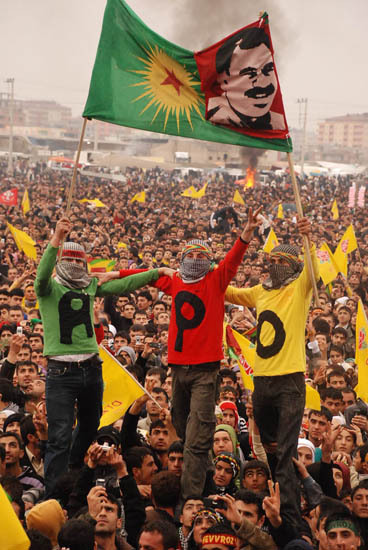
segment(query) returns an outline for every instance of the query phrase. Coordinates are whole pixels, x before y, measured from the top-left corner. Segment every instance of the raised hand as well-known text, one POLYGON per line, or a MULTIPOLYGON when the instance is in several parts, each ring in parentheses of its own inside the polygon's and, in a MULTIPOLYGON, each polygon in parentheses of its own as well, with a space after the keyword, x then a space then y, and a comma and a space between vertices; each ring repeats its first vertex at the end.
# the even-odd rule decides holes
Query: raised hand
POLYGON ((280 491, 279 484, 280 483, 276 482, 274 487, 272 480, 268 480, 268 485, 270 496, 264 497, 262 506, 266 516, 269 520, 272 525, 276 528, 280 526, 282 522, 282 519, 280 513, 280 491))
POLYGON ((261 220, 258 220, 258 216, 262 210, 262 206, 261 205, 253 214, 253 211, 251 207, 249 208, 248 213, 248 218, 247 223, 242 232, 241 237, 244 241, 248 242, 252 239, 254 230, 261 222, 261 220))

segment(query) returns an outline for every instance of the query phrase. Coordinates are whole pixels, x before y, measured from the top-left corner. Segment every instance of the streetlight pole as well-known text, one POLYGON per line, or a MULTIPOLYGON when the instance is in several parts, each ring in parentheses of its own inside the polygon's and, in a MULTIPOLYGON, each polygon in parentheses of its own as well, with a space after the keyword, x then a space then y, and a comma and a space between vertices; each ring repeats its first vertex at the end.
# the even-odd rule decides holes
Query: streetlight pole
POLYGON ((307 111, 308 99, 306 98, 302 98, 297 100, 297 103, 302 104, 304 104, 304 110, 303 131, 302 146, 301 150, 300 171, 300 176, 303 181, 304 177, 304 163, 306 147, 306 138, 307 116, 307 111))
POLYGON ((13 136, 14 114, 14 84, 15 78, 7 78, 6 83, 10 84, 10 92, 9 115, 9 127, 10 125, 9 134, 9 147, 8 168, 8 173, 13 175, 13 136))

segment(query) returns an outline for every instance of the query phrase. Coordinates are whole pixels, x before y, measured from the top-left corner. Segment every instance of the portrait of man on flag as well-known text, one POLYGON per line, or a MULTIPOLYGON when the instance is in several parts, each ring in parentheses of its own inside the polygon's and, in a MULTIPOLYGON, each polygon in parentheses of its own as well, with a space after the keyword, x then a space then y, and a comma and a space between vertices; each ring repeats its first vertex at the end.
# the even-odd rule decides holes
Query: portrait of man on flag
POLYGON ((273 57, 273 50, 268 25, 265 21, 266 17, 262 17, 258 24, 245 27, 211 47, 196 55, 197 66, 201 76, 202 88, 206 97, 206 119, 216 124, 259 131, 268 131, 272 130, 285 131, 287 128, 278 80, 273 57))

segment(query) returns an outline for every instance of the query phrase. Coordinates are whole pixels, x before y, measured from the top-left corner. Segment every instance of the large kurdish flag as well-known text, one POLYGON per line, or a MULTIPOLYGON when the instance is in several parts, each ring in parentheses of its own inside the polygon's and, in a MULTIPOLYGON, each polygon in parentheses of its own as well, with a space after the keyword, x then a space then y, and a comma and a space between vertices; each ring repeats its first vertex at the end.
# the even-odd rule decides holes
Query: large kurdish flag
POLYGON ((210 141, 290 152, 292 147, 288 131, 274 59, 267 14, 263 15, 260 19, 203 51, 195 53, 168 41, 147 27, 123 0, 108 0, 88 97, 83 116, 121 125, 162 133, 210 141))

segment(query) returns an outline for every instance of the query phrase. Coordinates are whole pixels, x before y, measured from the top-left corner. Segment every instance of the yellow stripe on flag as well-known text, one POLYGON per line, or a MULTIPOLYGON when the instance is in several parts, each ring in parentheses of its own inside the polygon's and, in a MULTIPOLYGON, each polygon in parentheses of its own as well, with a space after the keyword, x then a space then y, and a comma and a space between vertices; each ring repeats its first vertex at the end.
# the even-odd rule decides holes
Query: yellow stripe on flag
POLYGON ((358 384, 355 389, 358 395, 363 401, 368 402, 368 324, 366 315, 361 300, 359 300, 358 304, 356 324, 356 351, 355 360, 358 367, 358 384))
POLYGON ((103 347, 99 345, 100 356, 103 362, 102 367, 102 372, 104 385, 103 402, 103 413, 100 422, 100 428, 107 425, 111 424, 123 416, 132 403, 137 399, 142 396, 145 392, 143 388, 135 378, 103 347))
POLYGON ((245 205, 245 203, 243 199, 238 190, 235 190, 234 196, 233 198, 233 202, 236 203, 243 205, 245 205))
POLYGON ((30 541, 17 516, 2 486, 0 484, 0 546, 1 550, 28 550, 30 547, 30 541))
POLYGON ((23 251, 26 255, 28 257, 36 261, 37 255, 35 245, 35 241, 25 232, 15 228, 15 227, 8 223, 7 224, 9 229, 19 250, 23 251))
POLYGON ((271 229, 265 243, 263 247, 264 252, 269 253, 271 252, 273 248, 279 245, 279 242, 275 233, 271 227, 271 229))

